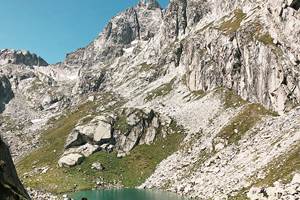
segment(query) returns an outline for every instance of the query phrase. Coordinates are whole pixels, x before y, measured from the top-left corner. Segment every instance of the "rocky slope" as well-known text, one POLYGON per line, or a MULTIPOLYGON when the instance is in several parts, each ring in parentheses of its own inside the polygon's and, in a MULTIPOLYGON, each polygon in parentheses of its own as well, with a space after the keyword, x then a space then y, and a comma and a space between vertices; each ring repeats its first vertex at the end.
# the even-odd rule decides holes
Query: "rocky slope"
POLYGON ((44 67, 36 58, 29 62, 26 58, 8 63, 6 56, 0 58, 1 81, 0 87, 1 129, 12 150, 15 159, 19 161, 18 168, 26 185, 51 192, 62 192, 89 187, 104 187, 113 185, 146 188, 154 188, 176 192, 185 196, 203 199, 245 199, 251 188, 270 187, 277 181, 289 182, 300 169, 299 150, 300 146, 299 115, 300 86, 299 82, 300 48, 300 21, 299 0, 228 0, 224 1, 172 0, 164 11, 155 0, 144 0, 113 18, 99 36, 87 46, 67 55, 64 62, 44 67), (90 170, 99 162, 104 165, 105 171, 90 170), (78 183, 76 177, 80 175, 88 177, 78 183))

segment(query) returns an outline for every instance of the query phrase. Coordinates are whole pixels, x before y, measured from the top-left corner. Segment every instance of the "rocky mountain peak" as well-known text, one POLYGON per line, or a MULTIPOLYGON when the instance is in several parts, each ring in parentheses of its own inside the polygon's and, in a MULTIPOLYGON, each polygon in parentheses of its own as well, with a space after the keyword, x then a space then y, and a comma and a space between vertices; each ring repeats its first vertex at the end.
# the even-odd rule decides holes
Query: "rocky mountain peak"
POLYGON ((163 16, 162 15, 162 10, 159 4, 156 0, 141 0, 136 6, 128 9, 118 14, 117 16, 113 17, 104 29, 99 35, 88 47, 79 49, 76 51, 67 55, 66 63, 74 65, 84 65, 98 62, 99 61, 109 60, 123 55, 125 49, 131 47, 131 43, 134 41, 148 41, 155 36, 158 32, 162 23, 163 16))
POLYGON ((140 0, 139 4, 137 5, 140 6, 146 6, 148 10, 149 9, 154 9, 161 8, 160 3, 155 0, 140 0))
POLYGON ((38 56, 35 54, 25 50, 18 50, 6 49, 2 49, 4 50, 0 50, 0 65, 11 64, 23 64, 29 66, 47 66, 48 64, 44 59, 39 56, 38 56))

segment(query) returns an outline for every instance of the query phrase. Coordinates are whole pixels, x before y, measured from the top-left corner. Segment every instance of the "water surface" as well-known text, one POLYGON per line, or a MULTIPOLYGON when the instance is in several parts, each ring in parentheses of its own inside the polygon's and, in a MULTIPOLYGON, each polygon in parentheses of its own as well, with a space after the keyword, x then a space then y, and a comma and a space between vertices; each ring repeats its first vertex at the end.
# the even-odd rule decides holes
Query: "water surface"
POLYGON ((150 191, 146 190, 128 189, 121 189, 119 190, 97 190, 81 191, 74 194, 71 197, 76 200, 80 200, 85 197, 89 200, 187 200, 187 199, 180 197, 175 194, 164 192, 150 191))

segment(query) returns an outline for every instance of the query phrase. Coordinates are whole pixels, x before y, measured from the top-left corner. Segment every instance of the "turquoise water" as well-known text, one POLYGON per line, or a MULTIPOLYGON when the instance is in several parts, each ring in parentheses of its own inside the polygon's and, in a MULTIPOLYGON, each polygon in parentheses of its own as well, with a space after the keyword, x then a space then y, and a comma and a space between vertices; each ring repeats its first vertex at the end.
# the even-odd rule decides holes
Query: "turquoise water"
POLYGON ((88 199, 89 200, 187 200, 174 194, 165 192, 160 192, 143 190, 131 189, 123 189, 121 190, 96 190, 84 191, 78 192, 72 195, 71 197, 76 200, 80 200, 84 197, 88 199))

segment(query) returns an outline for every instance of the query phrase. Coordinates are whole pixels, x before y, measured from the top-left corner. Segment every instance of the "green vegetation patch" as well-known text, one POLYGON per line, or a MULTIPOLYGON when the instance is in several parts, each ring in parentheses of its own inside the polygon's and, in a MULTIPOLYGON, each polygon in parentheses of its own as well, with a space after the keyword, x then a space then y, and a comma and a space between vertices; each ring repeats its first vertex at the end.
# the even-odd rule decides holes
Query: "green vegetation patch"
POLYGON ((64 116, 59 119, 55 121, 53 127, 48 130, 46 130, 42 136, 41 141, 43 143, 42 147, 32 152, 20 161, 17 164, 17 169, 23 181, 26 186, 58 193, 67 190, 71 190, 74 186, 75 183, 80 182, 77 177, 69 176, 67 171, 62 169, 58 167, 57 163, 64 150, 64 144, 68 135, 75 126, 80 118, 84 117, 89 111, 95 108, 93 103, 88 103, 81 106, 75 111, 68 115, 64 116), (44 174, 39 173, 32 176, 28 175, 24 176, 24 174, 30 173, 33 169, 40 167, 50 167, 49 171, 44 174))
POLYGON ((175 80, 176 79, 172 79, 170 82, 162 85, 148 93, 146 98, 145 99, 148 103, 148 101, 152 101, 154 99, 158 97, 162 97, 167 95, 168 94, 172 91, 175 80))
POLYGON ((120 114, 118 117, 117 115, 116 122, 114 124, 114 129, 120 130, 123 133, 125 133, 129 131, 130 127, 128 123, 126 114, 124 113, 120 114))
POLYGON ((227 140, 228 144, 232 144, 238 142, 246 132, 256 125, 264 116, 273 116, 276 114, 275 113, 266 109, 262 106, 259 104, 248 104, 239 114, 232 119, 230 123, 221 130, 218 136, 222 138, 227 140), (236 130, 237 132, 234 131, 236 130))
POLYGON ((280 180, 284 183, 289 183, 292 179, 295 173, 300 171, 300 143, 296 148, 289 152, 283 155, 276 159, 262 170, 266 172, 266 176, 262 179, 257 179, 257 176, 255 175, 250 179, 253 184, 250 186, 239 191, 238 194, 233 197, 228 198, 231 200, 242 200, 247 199, 246 197, 247 193, 252 186, 261 187, 268 187, 273 186, 273 183, 279 180, 280 180))
POLYGON ((145 62, 141 64, 139 72, 147 72, 151 70, 152 69, 152 65, 150 65, 145 62))
POLYGON ((127 187, 134 187, 139 185, 143 183, 154 171, 156 167, 162 160, 166 158, 174 152, 178 150, 179 145, 183 139, 184 135, 177 131, 176 133, 169 135, 165 138, 160 137, 156 140, 154 144, 150 145, 141 145, 134 148, 129 155, 123 158, 117 158, 116 153, 112 153, 100 152, 94 154, 85 160, 82 165, 76 167, 69 170, 74 176, 78 176, 78 173, 81 172, 81 177, 87 177, 86 187, 89 188, 93 187, 96 183, 92 181, 97 177, 101 177, 105 183, 111 183, 118 182, 127 187), (105 168, 104 172, 99 172, 90 169, 93 162, 98 162, 102 163, 105 168))
POLYGON ((232 108, 237 108, 242 106, 246 104, 248 102, 244 100, 235 92, 235 91, 224 88, 217 88, 215 92, 221 95, 221 99, 222 98, 224 103, 224 107, 225 109, 232 108))
POLYGON ((269 33, 266 33, 258 35, 257 40, 261 42, 266 45, 271 45, 275 44, 273 42, 274 40, 269 33))
POLYGON ((246 14, 240 9, 236 9, 233 14, 234 14, 232 18, 229 20, 222 22, 219 28, 218 29, 226 33, 227 34, 233 33, 237 31, 240 27, 242 21, 246 18, 246 14))
POLYGON ((255 184, 253 185, 260 186, 272 186, 274 182, 280 180, 284 183, 289 183, 292 179, 294 175, 295 172, 300 172, 300 143, 298 143, 298 145, 291 151, 279 157, 268 165, 264 170, 267 174, 265 178, 260 180, 255 180, 254 176, 255 184))
POLYGON ((183 99, 188 99, 188 101, 194 100, 198 100, 204 97, 206 94, 203 90, 195 90, 197 91, 193 91, 189 94, 183 97, 183 99))

